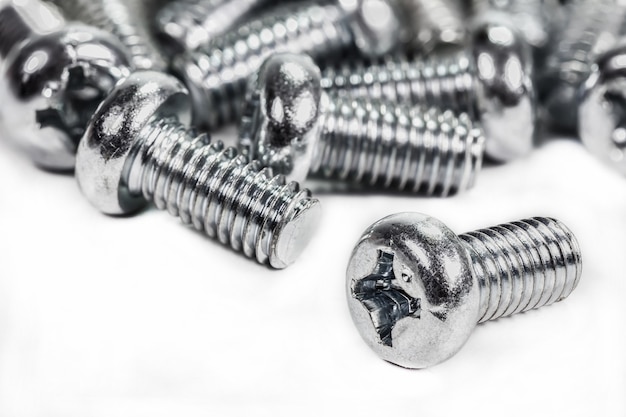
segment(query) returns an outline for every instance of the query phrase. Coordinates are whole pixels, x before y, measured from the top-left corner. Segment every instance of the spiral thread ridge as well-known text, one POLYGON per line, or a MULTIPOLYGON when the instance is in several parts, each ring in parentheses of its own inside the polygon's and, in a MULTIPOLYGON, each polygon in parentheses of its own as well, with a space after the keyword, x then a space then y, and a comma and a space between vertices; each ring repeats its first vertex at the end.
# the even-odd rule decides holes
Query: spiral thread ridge
POLYGON ((432 59, 393 57, 387 58, 384 62, 367 65, 363 61, 335 68, 326 68, 322 74, 322 88, 355 98, 384 99, 392 102, 409 103, 416 105, 423 105, 468 112, 473 117, 477 115, 476 90, 476 81, 474 73, 473 58, 467 50, 447 56, 432 59))
POLYGON ((470 188, 474 185, 477 172, 481 169, 485 145, 485 140, 482 130, 474 125, 467 114, 455 115, 450 111, 443 112, 434 108, 426 110, 367 101, 341 99, 333 99, 328 110, 322 116, 320 137, 311 168, 311 173, 318 176, 363 183, 375 186, 444 197, 470 188))
POLYGON ((186 0, 169 3, 159 12, 156 20, 159 31, 167 36, 169 41, 174 43, 174 49, 181 51, 190 51, 200 48, 207 47, 214 38, 225 33, 243 20, 254 10, 265 4, 268 0, 186 0))
POLYGON ((582 270, 582 261, 578 242, 569 229, 559 221, 549 218, 537 217, 467 233, 459 236, 469 252, 473 262, 480 289, 480 304, 479 323, 552 304, 569 296, 578 284, 582 270))
POLYGON ((309 189, 301 189, 297 182, 286 184, 284 176, 273 176, 271 169, 263 169, 255 162, 250 163, 232 147, 226 148, 221 142, 211 143, 207 135, 194 136, 192 132, 173 120, 164 119, 154 122, 143 130, 127 164, 125 180, 131 193, 144 196, 147 200, 153 201, 158 208, 180 218, 184 224, 188 224, 251 258, 255 258, 260 263, 269 263, 275 267, 284 267, 276 246, 282 232, 288 224, 318 201, 312 199, 309 189))
POLYGON ((52 0, 63 12, 68 19, 79 21, 109 32, 116 36, 128 50, 135 68, 139 70, 165 70, 167 65, 149 29, 151 12, 149 8, 149 0, 52 0))
POLYGON ((219 37, 211 44, 211 49, 206 51, 199 50, 177 60, 175 64, 176 70, 185 79, 194 96, 195 107, 203 111, 195 116, 198 124, 211 130, 233 121, 240 115, 248 77, 255 73, 267 57, 278 52, 307 53, 319 62, 336 56, 353 44, 353 38, 345 19, 345 15, 338 6, 332 5, 323 6, 309 5, 305 7, 290 7, 284 6, 279 10, 241 26, 238 30, 219 37))

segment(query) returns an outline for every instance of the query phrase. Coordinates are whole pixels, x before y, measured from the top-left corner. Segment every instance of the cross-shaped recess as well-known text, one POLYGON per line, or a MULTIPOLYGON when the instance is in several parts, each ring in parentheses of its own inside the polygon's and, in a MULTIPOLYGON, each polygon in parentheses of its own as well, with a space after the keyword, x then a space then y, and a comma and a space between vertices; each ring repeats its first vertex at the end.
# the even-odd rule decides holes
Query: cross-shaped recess
POLYGON ((370 317, 382 343, 387 346, 392 346, 392 329, 399 320, 407 316, 420 318, 421 306, 420 298, 412 298, 397 285, 397 279, 393 269, 394 254, 379 250, 377 263, 372 273, 354 283, 352 289, 352 295, 368 310, 370 317))

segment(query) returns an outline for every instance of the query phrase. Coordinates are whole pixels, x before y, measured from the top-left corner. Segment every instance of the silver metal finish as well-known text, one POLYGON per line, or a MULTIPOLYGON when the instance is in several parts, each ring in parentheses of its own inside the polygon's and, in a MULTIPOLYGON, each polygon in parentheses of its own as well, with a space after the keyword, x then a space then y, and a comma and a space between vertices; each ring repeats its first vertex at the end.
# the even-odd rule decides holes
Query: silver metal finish
POLYGON ((347 271, 347 298, 353 320, 366 343, 383 359, 406 368, 424 368, 440 363, 457 353, 466 341, 476 324, 551 304, 569 296, 579 282, 582 270, 581 254, 576 239, 566 226, 557 220, 539 217, 505 224, 458 236, 437 219, 418 213, 401 213, 383 218, 366 230, 353 251, 347 271))
POLYGON ((491 158, 502 161, 506 161, 525 155, 532 149, 535 130, 535 104, 529 53, 526 42, 509 26, 485 22, 474 29, 471 49, 446 56, 423 60, 419 59, 405 60, 395 58, 378 65, 364 66, 357 63, 337 69, 328 69, 323 73, 322 82, 324 89, 334 90, 352 97, 383 98, 394 102, 433 106, 468 112, 474 118, 480 120, 487 138, 486 151, 491 158))
POLYGON ((620 2, 613 0, 579 0, 570 2, 566 5, 567 11, 566 19, 547 49, 547 57, 538 80, 539 98, 545 110, 547 122, 554 129, 575 134, 578 125, 579 86, 588 78, 594 59, 614 46, 626 18, 626 7, 620 2))
POLYGON ((136 72, 120 83, 98 109, 78 149, 76 169, 77 180, 85 196, 98 209, 109 214, 126 214, 134 212, 150 201, 200 230, 261 263, 268 263, 275 268, 284 268, 293 262, 303 250, 316 227, 320 211, 319 202, 311 197, 310 192, 294 182, 286 184, 283 176, 274 176, 270 169, 261 169, 258 163, 250 163, 233 148, 225 148, 221 142, 211 144, 208 135, 198 136, 187 128, 190 112, 187 90, 174 78, 160 72, 136 72))
POLYGON ((168 66, 150 30, 152 23, 151 18, 156 13, 152 8, 157 8, 163 0, 49 0, 60 8, 68 20, 76 20, 99 28, 109 32, 118 37, 128 49, 131 55, 133 66, 140 70, 155 70, 164 71, 168 66))
POLYGON ((460 1, 440 0, 394 0, 402 12, 403 25, 406 29, 402 35, 402 40, 406 48, 412 51, 430 52, 442 46, 458 46, 464 43, 466 36, 465 18, 460 1))
POLYGON ((62 22, 48 19, 56 17, 55 12, 31 0, 25 3, 34 7, 35 14, 48 22, 42 30, 36 20, 27 18, 28 14, 17 1, 5 2, 0 10, 0 49, 6 58, 0 74, 0 88, 2 123, 2 135, 24 150, 37 165, 50 170, 73 170, 76 148, 90 118, 97 106, 119 80, 129 75, 130 67, 126 50, 113 35, 83 25, 71 24, 58 31, 49 32, 61 26, 62 22))
POLYGON ((156 22, 157 32, 171 50, 180 51, 190 51, 207 47, 213 39, 229 31, 249 17, 252 13, 268 3, 268 0, 178 0, 165 5, 157 15, 156 22))
POLYGON ((381 187, 432 195, 445 196, 471 187, 481 166, 484 149, 484 138, 481 130, 472 123, 466 113, 456 117, 451 111, 445 112, 436 109, 424 110, 376 101, 358 100, 331 97, 321 89, 319 69, 307 55, 277 54, 269 58, 251 80, 240 131, 240 148, 243 153, 293 180, 302 181, 308 174, 381 187))
MULTIPOLYGON (((357 2, 356 11, 346 12, 347 5, 328 4, 320 7, 309 3, 296 7, 283 7, 275 9, 270 14, 250 22, 215 40, 208 51, 196 51, 176 59, 174 65, 176 73, 185 81, 193 96, 195 124, 211 130, 233 121, 239 116, 248 78, 255 73, 267 57, 278 52, 305 53, 312 56, 318 63, 334 59, 354 48, 355 43, 364 47, 371 47, 370 53, 380 52, 380 45, 387 44, 385 39, 390 39, 376 25, 379 21, 372 21, 368 7, 375 3, 379 8, 379 2, 362 0, 357 2), (379 42, 373 40, 380 35, 379 42), (370 17, 362 18, 363 13, 370 17)), ((386 27, 387 31, 395 31, 394 27, 386 27)), ((394 16, 390 10, 384 16, 394 16)))
POLYGON ((591 68, 589 77, 583 85, 578 113, 579 129, 579 134, 582 141, 591 152, 626 176, 626 44, 623 40, 620 45, 601 55, 591 68))

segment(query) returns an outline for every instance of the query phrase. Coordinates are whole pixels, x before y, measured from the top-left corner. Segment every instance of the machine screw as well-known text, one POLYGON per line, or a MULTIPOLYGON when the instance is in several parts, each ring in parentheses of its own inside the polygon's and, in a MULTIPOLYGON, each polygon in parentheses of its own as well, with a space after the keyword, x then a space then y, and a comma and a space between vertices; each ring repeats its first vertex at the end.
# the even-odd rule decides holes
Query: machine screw
POLYGON ((158 35, 165 41, 167 47, 177 52, 190 51, 208 47, 212 40, 230 30, 242 22, 254 12, 266 5, 269 0, 179 0, 166 4, 157 16, 156 23, 158 35))
POLYGON ((582 84, 588 77, 595 59, 602 53, 614 46, 619 34, 625 32, 621 27, 626 20, 626 7, 619 2, 612 0, 582 0, 571 2, 564 6, 567 11, 567 19, 547 48, 546 57, 542 72, 538 78, 539 99, 544 108, 546 121, 551 128, 568 133, 576 133, 578 126, 579 91, 582 84))
POLYGON ((175 71, 191 91, 194 103, 194 124, 211 130, 233 121, 239 116, 248 77, 254 74, 265 59, 273 53, 278 52, 307 53, 319 62, 332 59, 358 45, 364 53, 382 53, 392 42, 388 39, 397 36, 396 26, 391 23, 395 18, 391 5, 382 0, 342 0, 342 5, 332 4, 321 6, 308 3, 297 7, 282 7, 273 9, 272 13, 247 23, 238 29, 214 40, 210 50, 193 52, 177 58, 174 62, 175 71))
POLYGON ((626 44, 622 41, 619 45, 600 55, 591 68, 589 77, 583 85, 580 96, 580 104, 578 110, 579 134, 582 141, 591 152, 626 176, 626 44))
POLYGON ((258 163, 250 163, 233 148, 225 148, 221 142, 211 144, 208 135, 198 136, 187 128, 190 112, 187 90, 174 78, 162 73, 145 71, 134 73, 117 85, 95 114, 78 149, 76 165, 76 176, 82 192, 96 208, 107 214, 126 214, 136 211, 150 201, 203 232, 263 263, 268 263, 275 268, 283 268, 291 264, 304 248, 316 226, 320 211, 319 202, 311 197, 310 192, 294 182, 286 184, 283 176, 273 176, 271 169, 261 169, 258 163))
POLYGON ((507 161, 526 154, 532 149, 535 129, 535 105, 528 45, 510 26, 496 23, 484 22, 476 27, 472 35, 472 48, 452 54, 429 59, 415 58, 408 60, 399 58, 368 66, 357 63, 337 69, 327 69, 322 75, 322 87, 352 97, 384 98, 394 102, 433 106, 468 112, 472 118, 480 121, 485 131, 487 155, 495 160, 507 161))
POLYGON ((284 53, 271 56, 251 79, 240 130, 240 148, 245 156, 256 160, 293 180, 302 181, 309 174, 399 190, 445 196, 471 187, 481 166, 484 147, 482 131, 474 125, 465 113, 457 117, 451 111, 445 112, 436 109, 424 110, 374 101, 346 99, 329 95, 321 89, 321 72, 309 56, 284 53))
POLYGON ((79 21, 99 28, 115 35, 128 49, 131 55, 133 66, 139 70, 152 70, 165 71, 168 66, 156 42, 152 36, 151 29, 152 22, 151 18, 155 13, 151 8, 158 9, 163 0, 49 0, 63 12, 67 19, 79 21))
POLYGON ((3 135, 25 151, 36 164, 50 170, 73 170, 76 149, 79 141, 91 116, 100 102, 120 79, 130 74, 130 65, 126 50, 115 37, 97 29, 77 24, 67 24, 48 6, 36 0, 18 1, 10 0, 0 3, 0 54, 4 61, 0 75, 0 92, 3 135))
POLYGON ((569 229, 557 220, 539 217, 505 224, 457 236, 440 221, 420 213, 401 213, 383 218, 366 230, 353 251, 347 271, 347 299, 354 322, 365 341, 381 358, 406 368, 423 368, 440 363, 457 353, 466 341, 476 324, 551 304, 569 296, 579 282, 582 269, 581 255, 577 241, 569 229))

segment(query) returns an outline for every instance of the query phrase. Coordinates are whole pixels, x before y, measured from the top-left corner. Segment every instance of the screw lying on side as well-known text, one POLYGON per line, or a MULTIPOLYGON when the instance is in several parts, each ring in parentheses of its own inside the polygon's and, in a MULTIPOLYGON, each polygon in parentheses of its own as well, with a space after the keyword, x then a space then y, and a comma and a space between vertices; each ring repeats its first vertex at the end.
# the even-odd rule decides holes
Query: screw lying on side
POLYGON ((321 89, 319 69, 307 55, 277 54, 269 58, 251 80, 240 129, 240 148, 243 153, 293 180, 302 181, 309 174, 381 187, 445 196, 471 187, 481 166, 484 149, 484 139, 481 129, 475 127, 465 113, 457 117, 451 111, 443 112, 435 109, 425 110, 389 104, 331 97, 321 89))
POLYGON ((567 133, 576 133, 578 124, 579 87, 588 77, 595 58, 615 45, 620 28, 626 19, 626 6, 613 0, 581 0, 569 3, 564 7, 568 8, 567 21, 550 43, 542 72, 538 77, 539 100, 544 108, 547 124, 552 128, 567 133))
POLYGON ((58 6, 68 20, 74 20, 97 27, 113 34, 127 47, 131 55, 133 66, 139 70, 155 70, 164 71, 168 66, 152 36, 150 28, 151 22, 149 18, 155 14, 151 11, 151 7, 157 7, 162 0, 48 0, 58 6))
POLYGON ((348 304, 354 321, 366 343, 383 359, 406 368, 424 368, 440 363, 457 353, 466 341, 476 324, 551 304, 569 296, 579 282, 582 269, 581 256, 577 241, 570 231, 559 221, 541 217, 509 223, 458 236, 437 219, 417 213, 401 213, 384 218, 370 227, 363 235, 353 251, 347 271, 348 304))
POLYGON ((307 53, 319 62, 335 58, 358 45, 362 47, 362 52, 379 53, 382 44, 386 46, 389 32, 393 35, 396 31, 394 26, 381 25, 381 20, 363 19, 362 15, 371 16, 370 8, 376 9, 378 15, 385 17, 382 21, 394 19, 388 4, 380 0, 360 0, 356 11, 347 12, 342 6, 334 4, 320 6, 311 4, 273 9, 272 13, 243 25, 236 31, 215 39, 209 51, 195 51, 174 60, 175 71, 191 91, 194 103, 194 125, 211 130, 236 120, 240 113, 248 77, 254 74, 265 59, 273 53, 278 52, 307 53), (379 11, 383 7, 387 8, 386 12, 379 11))
POLYGON ((270 169, 261 169, 256 162, 250 163, 233 148, 225 148, 221 142, 211 144, 207 135, 197 136, 187 128, 190 113, 187 91, 176 79, 162 73, 145 71, 134 73, 117 85, 95 114, 77 151, 76 174, 82 192, 95 207, 108 214, 126 214, 136 211, 149 201, 181 218, 184 224, 189 224, 261 263, 268 263, 275 268, 284 268, 293 262, 304 248, 315 228, 319 217, 319 202, 311 197, 310 192, 294 182, 286 184, 283 176, 273 176, 270 169))
POLYGON ((579 127, 579 134, 582 141, 591 152, 626 176, 626 44, 622 43, 599 57, 591 68, 590 76, 583 85, 578 113, 579 127))
POLYGON ((508 25, 486 22, 476 27, 472 35, 472 46, 470 50, 438 58, 388 61, 379 65, 366 66, 354 65, 337 70, 327 69, 323 74, 322 84, 325 89, 332 90, 350 97, 384 98, 394 102, 433 106, 468 112, 474 118, 480 121, 485 131, 487 155, 495 160, 506 161, 525 155, 532 149, 535 130, 535 104, 528 47, 524 40, 508 25))
POLYGON ((6 1, 0 4, 0 53, 5 58, 0 75, 0 93, 3 135, 25 151, 38 166, 52 170, 72 170, 74 166, 76 148, 91 116, 98 105, 120 79, 130 74, 130 63, 126 50, 116 38, 106 32, 78 24, 66 24, 61 20, 53 21, 55 13, 39 1, 30 0, 25 1, 6 1), (45 18, 41 25, 37 17, 45 18))

